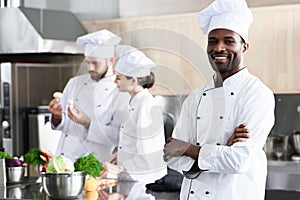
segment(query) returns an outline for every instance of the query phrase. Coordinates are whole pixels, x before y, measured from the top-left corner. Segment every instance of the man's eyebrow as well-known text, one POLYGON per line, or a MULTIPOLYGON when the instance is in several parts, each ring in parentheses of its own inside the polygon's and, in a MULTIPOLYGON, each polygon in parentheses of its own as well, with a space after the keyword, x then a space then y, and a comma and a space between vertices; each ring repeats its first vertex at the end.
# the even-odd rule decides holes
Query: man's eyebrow
POLYGON ((226 36, 223 38, 228 39, 236 39, 234 37, 230 36, 226 36))

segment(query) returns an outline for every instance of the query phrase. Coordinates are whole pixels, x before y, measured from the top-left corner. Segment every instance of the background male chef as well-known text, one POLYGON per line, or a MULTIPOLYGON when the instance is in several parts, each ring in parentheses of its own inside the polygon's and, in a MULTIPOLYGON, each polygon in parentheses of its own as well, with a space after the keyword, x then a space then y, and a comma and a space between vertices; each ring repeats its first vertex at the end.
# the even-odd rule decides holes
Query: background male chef
POLYGON ((267 160, 263 148, 268 135, 274 123, 274 97, 271 91, 257 78, 249 73, 248 69, 243 65, 243 55, 249 49, 248 38, 248 29, 252 21, 252 14, 244 0, 215 0, 212 4, 198 14, 199 25, 204 34, 208 34, 207 52, 210 63, 216 72, 212 80, 203 87, 192 92, 184 102, 180 116, 173 133, 173 137, 164 149, 164 157, 168 162, 169 167, 183 172, 184 178, 181 189, 180 199, 184 200, 189 199, 202 200, 206 199, 223 200, 263 200, 264 198, 267 169, 267 160), (230 146, 225 146, 236 126, 242 132, 249 133, 249 137, 243 142, 237 142, 230 146))
POLYGON ((113 68, 115 47, 120 42, 121 38, 112 33, 107 30, 102 30, 97 32, 92 33, 79 37, 76 42, 80 46, 85 48, 84 55, 86 56, 84 61, 89 74, 85 74, 74 77, 69 80, 63 91, 62 99, 54 98, 49 104, 49 109, 52 114, 51 123, 52 121, 52 127, 58 130, 62 130, 62 133, 57 150, 56 155, 63 155, 73 160, 82 155, 94 152, 97 158, 102 162, 107 160, 118 143, 119 129, 122 119, 122 114, 128 103, 129 99, 129 95, 119 93, 114 81, 116 77, 113 72, 113 68))

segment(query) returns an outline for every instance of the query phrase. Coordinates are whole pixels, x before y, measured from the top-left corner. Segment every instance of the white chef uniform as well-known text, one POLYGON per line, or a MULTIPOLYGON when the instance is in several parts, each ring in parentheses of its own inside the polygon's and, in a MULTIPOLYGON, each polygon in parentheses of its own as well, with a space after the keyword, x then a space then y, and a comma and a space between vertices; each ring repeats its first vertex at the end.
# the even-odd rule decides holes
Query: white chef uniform
POLYGON ((120 194, 124 195, 126 200, 155 200, 156 198, 150 194, 147 194, 146 189, 146 188, 143 182, 124 182, 122 183, 117 185, 116 188, 117 192, 121 193, 120 194))
MULTIPOLYGON (((180 199, 184 200, 188 199, 203 200, 209 199, 218 200, 251 200, 255 199, 260 200, 264 200, 264 192, 267 170, 267 162, 263 147, 270 131, 274 123, 274 97, 271 91, 260 81, 249 73, 247 69, 245 68, 225 80, 222 88, 214 88, 213 80, 203 88, 193 91, 184 102, 181 113, 173 133, 173 137, 193 144, 201 146, 198 162, 199 168, 206 171, 202 172, 197 178, 193 179, 184 178, 180 199), (243 142, 235 143, 232 147, 225 146, 228 139, 234 131, 235 127, 244 122, 250 131, 250 138, 243 142), (213 100, 219 93, 223 94, 224 102, 213 100)), ((179 171, 188 171, 195 161, 189 157, 183 156, 173 158, 168 162, 168 166, 179 171)))
MULTIPOLYGON (((221 88, 214 88, 214 81, 212 80, 202 88, 192 92, 184 102, 181 113, 173 133, 173 137, 201 147, 198 159, 198 165, 202 172, 197 176, 195 175, 184 178, 180 196, 181 200, 254 200, 263 200, 264 198, 267 169, 267 160, 263 148, 269 133, 274 123, 274 97, 271 91, 258 79, 249 73, 247 68, 245 68, 225 79, 221 88), (226 142, 233 133, 235 128, 241 124, 245 124, 250 131, 250 137, 243 142, 236 143, 230 147, 226 146, 226 142)), ((204 34, 208 34, 212 30, 221 28, 231 30, 237 33, 247 42, 248 40, 248 29, 252 21, 252 14, 244 0, 215 0, 211 5, 199 13, 198 17, 200 26, 204 34)), ((168 162, 168 166, 179 171, 189 171, 195 161, 191 158, 186 156, 171 158, 168 162)))
MULTIPOLYGON (((119 177, 121 179, 125 178, 126 172, 130 179, 140 181, 147 183, 153 182, 167 174, 167 168, 166 164, 163 160, 163 150, 165 141, 162 110, 159 104, 147 89, 144 89, 131 98, 128 109, 126 119, 121 127, 120 134, 120 139, 118 153, 117 157, 118 163, 122 165, 126 170, 125 174, 121 173, 119 177)), ((141 52, 136 49, 129 46, 122 45, 117 47, 117 51, 120 57, 115 70, 124 75, 131 77, 142 77, 150 75, 151 68, 155 66, 154 62, 148 58, 141 52)))
MULTIPOLYGON (((120 125, 129 100, 129 95, 119 92, 115 83, 114 84, 115 75, 110 77, 100 79, 99 81, 92 80, 89 74, 84 74, 70 79, 63 91, 63 96, 60 101, 63 109, 62 122, 55 128, 58 130, 62 130, 62 135, 57 150, 56 155, 62 154, 74 161, 79 156, 94 152, 97 158, 102 162, 107 160, 118 143, 120 125), (74 122, 67 117, 68 101, 73 99, 74 105, 78 105, 80 108, 91 120, 89 128, 87 129, 82 125, 74 122)), ((78 44, 85 47, 85 56, 109 58, 114 56, 114 47, 121 39, 107 30, 103 30, 85 35, 78 38, 77 43, 78 44)))

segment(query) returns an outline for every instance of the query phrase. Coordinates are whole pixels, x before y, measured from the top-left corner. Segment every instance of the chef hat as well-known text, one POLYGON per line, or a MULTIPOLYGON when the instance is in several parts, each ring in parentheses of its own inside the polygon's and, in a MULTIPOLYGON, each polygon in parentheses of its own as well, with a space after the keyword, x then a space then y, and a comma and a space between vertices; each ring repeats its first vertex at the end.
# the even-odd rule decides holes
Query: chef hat
POLYGON ((247 43, 248 39, 248 30, 253 20, 253 16, 245 0, 215 0, 213 3, 203 10, 198 14, 198 19, 199 25, 203 33, 206 34, 215 29, 228 29, 233 31, 240 35, 247 43))
POLYGON ((118 45, 121 40, 122 39, 109 31, 104 29, 104 30, 99 31, 87 34, 77 38, 76 43, 78 45, 85 48, 84 56, 94 57, 107 58, 114 57, 115 44, 116 45, 118 45))
POLYGON ((145 56, 146 55, 134 47, 127 45, 120 45, 115 48, 119 57, 115 70, 116 71, 121 74, 126 76, 133 77, 144 77, 150 75, 151 69, 152 68, 156 66, 156 65, 152 60, 145 56))

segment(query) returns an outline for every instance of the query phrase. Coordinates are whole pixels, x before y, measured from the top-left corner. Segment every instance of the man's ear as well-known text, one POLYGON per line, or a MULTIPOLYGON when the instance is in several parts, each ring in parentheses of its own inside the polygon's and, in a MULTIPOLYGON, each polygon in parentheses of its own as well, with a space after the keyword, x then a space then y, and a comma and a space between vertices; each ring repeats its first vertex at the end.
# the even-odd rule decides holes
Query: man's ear
POLYGON ((133 77, 132 80, 133 83, 137 83, 138 82, 136 77, 133 77))
POLYGON ((110 65, 114 64, 115 60, 116 59, 112 57, 108 59, 110 64, 112 64, 110 65))
POLYGON ((244 43, 241 45, 243 45, 242 49, 243 47, 242 52, 243 53, 245 53, 249 48, 249 43, 244 43))

